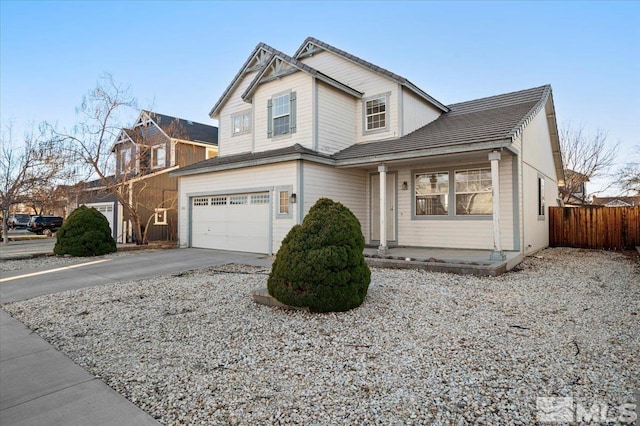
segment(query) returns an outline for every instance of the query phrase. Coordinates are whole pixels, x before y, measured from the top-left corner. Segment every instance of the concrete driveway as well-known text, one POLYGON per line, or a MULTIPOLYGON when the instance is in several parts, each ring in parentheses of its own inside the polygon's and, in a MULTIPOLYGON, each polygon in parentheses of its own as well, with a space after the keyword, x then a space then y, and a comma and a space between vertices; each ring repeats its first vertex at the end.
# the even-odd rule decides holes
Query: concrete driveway
MULTIPOLYGON (((147 425, 159 425, 157 421, 117 393, 103 382, 82 368, 0 308, 0 425, 119 425, 124 424, 147 425)), ((138 252, 111 258, 86 258, 67 266, 32 269, 3 273, 0 279, 0 304, 78 288, 106 285, 123 281, 146 278, 229 263, 242 263, 259 266, 269 266, 272 262, 263 255, 196 249, 175 249, 138 252)))
POLYGON ((259 266, 270 266, 271 262, 265 255, 257 254, 189 248, 184 249, 155 250, 138 252, 111 258, 82 258, 72 265, 55 268, 41 268, 30 270, 12 271, 4 273, 0 279, 0 303, 6 303, 64 291, 150 277, 183 272, 188 270, 204 268, 229 263, 240 263, 259 266))

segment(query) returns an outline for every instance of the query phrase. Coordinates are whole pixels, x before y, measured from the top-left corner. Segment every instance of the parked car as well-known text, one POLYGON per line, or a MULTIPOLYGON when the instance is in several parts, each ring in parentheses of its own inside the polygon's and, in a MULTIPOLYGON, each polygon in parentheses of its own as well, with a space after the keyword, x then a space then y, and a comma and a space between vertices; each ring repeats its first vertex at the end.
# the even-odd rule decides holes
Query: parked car
POLYGON ((47 232, 54 233, 62 226, 63 222, 63 218, 58 216, 35 216, 31 221, 27 229, 31 232, 41 235, 47 232))
POLYGON ((9 228, 13 229, 18 228, 27 228, 32 217, 28 214, 24 213, 16 213, 10 215, 7 220, 7 224, 9 228))

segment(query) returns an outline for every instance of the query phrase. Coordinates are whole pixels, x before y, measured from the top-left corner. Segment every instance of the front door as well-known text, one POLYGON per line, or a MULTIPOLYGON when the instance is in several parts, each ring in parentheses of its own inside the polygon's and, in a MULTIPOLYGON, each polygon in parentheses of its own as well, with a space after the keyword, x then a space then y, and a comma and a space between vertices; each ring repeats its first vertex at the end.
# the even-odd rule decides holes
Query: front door
MULTIPOLYGON (((396 242, 397 239, 396 234, 396 187, 396 174, 387 173, 386 178, 386 214, 387 242, 396 242)), ((370 182, 370 193, 371 205, 370 218, 371 216, 370 240, 380 242, 380 179, 379 174, 372 174, 370 182)))

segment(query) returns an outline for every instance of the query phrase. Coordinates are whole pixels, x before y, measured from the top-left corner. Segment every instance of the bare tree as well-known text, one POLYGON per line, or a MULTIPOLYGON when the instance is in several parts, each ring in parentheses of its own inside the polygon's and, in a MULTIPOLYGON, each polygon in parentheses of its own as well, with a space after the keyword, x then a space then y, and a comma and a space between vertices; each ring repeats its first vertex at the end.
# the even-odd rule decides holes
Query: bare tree
MULTIPOLYGON (((144 127, 129 128, 123 125, 123 117, 129 118, 138 113, 137 104, 129 88, 116 83, 110 74, 101 76, 95 88, 86 95, 77 110, 78 122, 71 131, 60 131, 51 125, 47 125, 48 130, 57 138, 66 142, 66 149, 69 157, 72 161, 85 167, 87 179, 92 175, 100 181, 99 189, 111 193, 124 210, 124 219, 131 222, 136 242, 140 244, 147 244, 148 212, 163 206, 149 205, 142 196, 146 190, 144 184, 140 185, 138 177, 148 174, 152 169, 150 149, 158 135, 150 135, 144 127)), ((177 122, 164 125, 162 131, 171 138, 182 138, 184 131, 177 122)), ((173 204, 169 209, 176 209, 173 204)))
POLYGON ((45 138, 41 135, 35 137, 32 132, 26 135, 20 143, 13 142, 12 126, 8 126, 2 133, 0 144, 0 208, 3 217, 2 228, 3 242, 8 244, 7 226, 6 222, 11 206, 29 201, 32 193, 48 183, 61 182, 68 176, 68 170, 65 165, 59 141, 45 138))
POLYGON ((606 133, 599 129, 592 133, 585 132, 584 125, 576 129, 569 124, 565 124, 560 130, 560 140, 565 176, 565 185, 560 190, 563 201, 567 202, 575 200, 586 203, 587 193, 581 189, 586 182, 594 178, 605 176, 615 159, 619 143, 612 144, 608 143, 606 133))
POLYGON ((629 162, 617 173, 617 180, 623 190, 640 195, 640 145, 635 147, 636 154, 635 157, 639 160, 629 162))
MULTIPOLYGON (((120 132, 125 128, 122 124, 124 117, 130 118, 137 110, 137 103, 131 92, 130 88, 117 83, 110 74, 105 74, 100 77, 95 88, 85 95, 80 106, 76 110, 78 121, 74 128, 69 131, 56 129, 53 125, 47 124, 47 128, 57 139, 64 140, 68 158, 85 168, 87 178, 93 175, 100 180, 102 188, 112 194, 123 208, 125 215, 133 222, 137 235, 141 235, 142 219, 137 204, 127 189, 127 181, 135 175, 136 171, 127 171, 115 175, 115 160, 112 154, 112 148, 120 132)), ((135 164, 136 159, 130 159, 131 164, 135 164)))

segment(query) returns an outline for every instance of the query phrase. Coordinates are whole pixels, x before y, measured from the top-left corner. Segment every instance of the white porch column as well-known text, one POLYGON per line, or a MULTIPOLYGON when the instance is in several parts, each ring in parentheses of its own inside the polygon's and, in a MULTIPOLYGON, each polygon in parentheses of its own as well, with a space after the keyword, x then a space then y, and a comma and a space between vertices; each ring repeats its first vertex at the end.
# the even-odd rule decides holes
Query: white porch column
POLYGON ((499 151, 494 151, 489 154, 488 158, 491 163, 492 193, 492 203, 493 229, 494 249, 490 256, 490 260, 505 260, 506 258, 501 248, 500 227, 499 209, 500 205, 499 174, 499 162, 501 158, 501 155, 499 151))
POLYGON ((380 242, 378 250, 378 254, 386 254, 388 251, 387 243, 387 239, 386 214, 387 209, 386 190, 386 178, 387 166, 385 165, 378 166, 380 189, 379 187, 380 194, 379 199, 380 197, 380 209, 379 213, 380 221, 379 219, 380 227, 380 242))

